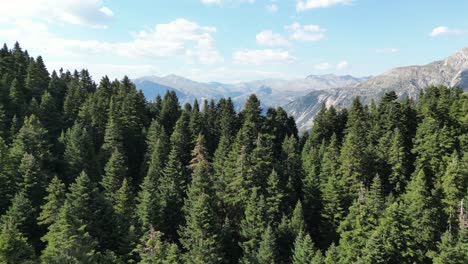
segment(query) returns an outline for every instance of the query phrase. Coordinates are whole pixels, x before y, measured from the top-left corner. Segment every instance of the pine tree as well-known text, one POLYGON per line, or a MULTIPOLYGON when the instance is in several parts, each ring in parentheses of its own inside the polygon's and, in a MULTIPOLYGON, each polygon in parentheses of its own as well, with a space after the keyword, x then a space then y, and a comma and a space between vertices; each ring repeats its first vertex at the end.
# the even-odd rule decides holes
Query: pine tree
POLYGON ((390 163, 391 167, 391 173, 389 177, 390 191, 397 195, 401 194, 404 190, 407 180, 408 169, 407 164, 408 156, 405 150, 403 138, 401 134, 399 129, 395 129, 394 134, 389 152, 388 162, 390 163))
POLYGON ((314 246, 312 240, 308 234, 304 234, 304 232, 300 232, 298 236, 296 238, 294 244, 292 259, 292 263, 295 264, 307 264, 312 263, 312 259, 313 259, 315 254, 314 250, 314 246))
POLYGON ((27 240, 20 232, 17 228, 15 224, 7 222, 3 224, 3 228, 0 234, 0 262, 9 264, 12 263, 24 264, 31 263, 29 264, 35 263, 35 253, 33 247, 29 244, 27 240))
POLYGON ((25 153, 33 155, 38 161, 41 166, 46 165, 51 159, 50 145, 47 139, 47 130, 43 128, 43 126, 35 115, 31 115, 30 117, 26 117, 23 125, 14 139, 11 151, 11 155, 18 166, 25 153))
POLYGON ((259 244, 259 248, 256 257, 256 262, 254 263, 263 264, 272 264, 277 263, 276 258, 276 254, 277 250, 276 246, 275 235, 271 226, 268 226, 263 234, 262 233, 261 241, 259 244))
POLYGON ((323 239, 326 246, 338 241, 338 236, 336 232, 340 222, 344 219, 345 215, 345 208, 343 194, 343 187, 341 182, 337 179, 335 175, 330 175, 326 184, 323 188, 323 208, 321 212, 322 221, 320 230, 322 233, 323 239))
POLYGON ((15 174, 13 170, 13 166, 14 166, 13 162, 10 158, 8 148, 4 141, 2 137, 0 137, 0 180, 2 183, 0 186, 0 215, 4 213, 7 208, 8 208, 9 202, 14 195, 16 191, 18 185, 20 181, 19 177, 15 179, 15 174))
POLYGON ((105 198, 113 205, 115 205, 117 199, 118 191, 122 185, 123 182, 127 175, 127 169, 125 159, 116 147, 112 152, 111 156, 104 169, 104 174, 102 178, 101 185, 103 188, 103 193, 105 198))
POLYGON ((158 226, 161 220, 161 212, 159 211, 161 207, 159 199, 159 192, 158 187, 160 179, 163 177, 163 169, 170 149, 167 136, 163 128, 157 121, 153 121, 147 136, 148 150, 147 173, 141 185, 141 190, 138 194, 137 201, 137 211, 136 211, 138 218, 140 224, 148 229, 150 225, 158 226))
POLYGON ((426 181, 426 176, 423 170, 420 170, 413 178, 407 186, 406 192, 402 197, 403 204, 405 212, 405 215, 408 219, 411 229, 410 233, 412 237, 412 243, 415 243, 411 253, 413 254, 415 261, 424 261, 426 258, 426 254, 428 251, 435 250, 434 245, 431 241, 435 241, 437 234, 437 229, 438 223, 434 206, 433 208, 434 201, 429 193, 426 181))
POLYGON ((206 158, 206 151, 204 145, 204 137, 200 134, 198 137, 196 145, 192 154, 193 158, 191 162, 191 166, 194 170, 191 184, 188 189, 186 198, 183 209, 186 224, 180 228, 180 240, 183 246, 187 251, 186 263, 219 263, 221 259, 220 242, 221 226, 217 214, 217 207, 218 202, 216 198, 215 193, 212 176, 212 169, 206 158))
POLYGON ((155 230, 151 227, 141 240, 141 241, 137 248, 137 251, 141 259, 141 264, 176 264, 181 263, 180 254, 179 250, 176 244, 169 244, 161 240, 163 235, 161 232, 155 230))
POLYGON ((457 264, 466 263, 468 260, 468 255, 466 245, 462 246, 462 243, 457 243, 457 238, 452 235, 448 230, 443 235, 440 242, 438 242, 438 250, 439 254, 434 257, 433 262, 435 264, 457 264))
POLYGON ((41 203, 44 196, 46 192, 46 185, 48 180, 44 172, 41 170, 40 165, 34 156, 26 153, 22 159, 19 168, 19 172, 22 176, 22 181, 19 185, 20 190, 24 192, 33 203, 33 208, 38 208, 41 203))
POLYGON ((382 186, 379 177, 375 177, 371 188, 369 191, 362 187, 358 198, 349 209, 349 213, 343 221, 341 221, 338 231, 340 235, 340 243, 339 248, 341 259, 345 262, 357 262, 362 256, 362 252, 373 230, 377 227, 379 218, 381 216, 384 206, 384 202, 382 194, 382 186))
POLYGON ((302 181, 304 173, 303 171, 301 157, 298 152, 298 143, 295 137, 292 135, 284 139, 282 146, 281 171, 282 177, 281 186, 287 186, 288 192, 289 204, 294 204, 301 197, 303 197, 302 188, 302 181))
POLYGON ((463 194, 463 190, 466 189, 468 183, 465 176, 467 175, 468 171, 467 164, 460 163, 457 152, 454 152, 451 157, 451 160, 442 179, 441 178, 443 195, 442 202, 444 205, 444 211, 447 216, 448 222, 450 228, 457 228, 457 223, 459 202, 462 198, 463 194))
POLYGON ((369 185, 374 175, 372 172, 368 147, 367 131, 369 127, 367 113, 357 97, 353 102, 348 120, 347 131, 341 151, 341 162, 340 173, 342 178, 345 183, 345 192, 347 196, 346 203, 346 207, 349 206, 356 197, 355 195, 358 191, 361 183, 367 186, 369 185))
POLYGON ((242 219, 240 226, 240 233, 242 237, 241 247, 243 251, 243 255, 242 260, 243 263, 248 263, 255 260, 256 254, 258 250, 262 235, 267 227, 266 219, 266 206, 264 197, 260 194, 259 196, 257 189, 254 188, 245 209, 244 215, 244 219, 242 219))
POLYGON ((179 102, 175 92, 173 91, 167 91, 167 92, 164 97, 162 103, 162 108, 160 114, 160 120, 166 131, 169 135, 171 135, 174 129, 174 127, 181 114, 179 102))
POLYGON ((340 263, 339 254, 338 256, 339 252, 338 253, 337 248, 333 242, 326 252, 324 260, 324 264, 333 264, 340 263))
POLYGON ((71 184, 78 175, 84 170, 91 178, 96 179, 98 174, 98 165, 91 136, 86 128, 82 127, 78 122, 73 127, 67 130, 61 140, 64 147, 64 151, 63 158, 65 165, 64 175, 66 175, 64 181, 67 185, 71 184))
POLYGON ((126 178, 122 182, 121 186, 115 195, 114 199, 113 208, 115 213, 115 217, 116 227, 118 234, 118 246, 117 251, 120 255, 125 256, 130 254, 137 239, 134 222, 134 201, 132 191, 126 178))
POLYGON ((266 203, 267 207, 268 219, 270 225, 276 225, 281 219, 282 213, 284 206, 284 196, 285 196, 284 192, 280 186, 279 176, 274 169, 268 178, 267 182, 266 195, 266 203))
POLYGON ((55 140, 59 136, 60 132, 60 128, 62 127, 62 122, 61 124, 62 119, 61 112, 58 110, 56 101, 55 100, 50 93, 46 91, 41 97, 41 101, 37 115, 41 123, 48 132, 49 138, 55 140))
POLYGON ((59 180, 57 176, 55 176, 50 183, 47 189, 47 195, 45 198, 45 203, 41 206, 41 210, 40 214, 38 218, 38 224, 45 225, 50 225, 54 223, 58 220, 60 211, 65 201, 65 185, 59 180))
POLYGON ((43 237, 43 241, 48 244, 42 253, 41 258, 42 263, 93 263, 96 258, 96 242, 89 234, 86 230, 87 226, 77 218, 74 211, 76 211, 70 201, 66 201, 62 207, 57 221, 50 226, 47 235, 43 237))
POLYGON ((117 111, 116 100, 114 96, 110 100, 109 106, 107 123, 105 128, 104 137, 104 142, 101 148, 100 158, 107 161, 111 154, 114 148, 118 148, 121 151, 123 151, 123 134, 122 127, 117 111))
POLYGON ((182 164, 180 155, 177 148, 173 147, 168 157, 166 165, 163 170, 163 174, 159 181, 159 199, 162 217, 161 222, 160 229, 167 237, 169 241, 177 241, 178 237, 177 230, 179 225, 183 224, 182 208, 185 195, 187 182, 186 173, 186 169, 182 164))
POLYGON ((68 209, 76 221, 86 225, 84 231, 88 233, 94 239, 98 242, 100 248, 115 249, 117 246, 115 237, 117 233, 113 214, 111 208, 99 191, 95 183, 89 178, 85 172, 82 172, 77 178, 75 183, 71 184, 69 188, 70 191, 67 195, 66 202, 71 207, 68 209))

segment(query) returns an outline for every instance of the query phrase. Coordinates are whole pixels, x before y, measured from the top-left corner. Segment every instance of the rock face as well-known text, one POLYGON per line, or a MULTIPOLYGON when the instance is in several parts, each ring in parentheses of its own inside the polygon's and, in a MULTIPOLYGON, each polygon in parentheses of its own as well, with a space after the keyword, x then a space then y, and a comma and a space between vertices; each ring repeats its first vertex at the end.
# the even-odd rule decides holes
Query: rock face
POLYGON ((421 90, 429 86, 438 86, 461 87, 464 91, 468 91, 468 47, 462 49, 453 55, 443 60, 433 62, 429 64, 421 66, 411 66, 394 68, 382 74, 353 85, 349 85, 338 88, 309 92, 310 93, 289 103, 284 107, 289 113, 295 117, 299 129, 303 131, 309 129, 312 125, 314 116, 318 111, 323 102, 328 106, 333 105, 339 107, 345 107, 349 106, 355 97, 359 96, 364 103, 368 104, 372 99, 376 100, 388 91, 395 91, 400 98, 410 97, 417 98, 421 90))
POLYGON ((195 100, 216 99, 231 97, 237 108, 240 109, 249 95, 256 94, 263 104, 264 108, 284 105, 315 90, 326 90, 334 88, 357 84, 366 79, 362 79, 351 76, 340 76, 329 74, 327 75, 311 75, 303 79, 288 80, 276 79, 271 79, 261 80, 231 84, 227 84, 216 82, 205 83, 193 81, 183 77, 172 75, 163 77, 151 76, 143 77, 133 80, 137 87, 143 91, 148 100, 154 100, 157 95, 163 96, 166 91, 175 91, 182 105, 187 102, 191 103, 195 100))

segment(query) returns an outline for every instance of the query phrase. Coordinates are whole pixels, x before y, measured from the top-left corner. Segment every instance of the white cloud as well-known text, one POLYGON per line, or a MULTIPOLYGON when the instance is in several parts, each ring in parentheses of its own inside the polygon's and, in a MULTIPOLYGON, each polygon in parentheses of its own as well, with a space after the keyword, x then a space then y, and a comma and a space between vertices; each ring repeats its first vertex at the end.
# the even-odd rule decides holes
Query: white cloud
POLYGON ((256 40, 257 44, 264 46, 272 46, 270 47, 277 46, 289 46, 290 44, 288 40, 283 37, 279 34, 274 33, 270 30, 266 30, 261 32, 256 35, 256 40))
POLYGON ((341 61, 335 65, 328 62, 324 62, 314 65, 314 69, 320 71, 325 71, 336 70, 340 71, 345 70, 349 67, 349 62, 345 60, 344 60, 342 61, 341 61))
POLYGON ((451 35, 459 35, 463 34, 468 33, 468 31, 465 31, 460 29, 456 29, 450 28, 446 26, 437 26, 431 31, 430 35, 431 37, 435 37, 451 35))
POLYGON ((85 40, 67 39, 59 37, 49 32, 46 24, 37 22, 30 20, 23 20, 15 22, 12 26, 5 28, 0 28, 0 38, 12 43, 18 39, 24 47, 32 47, 40 54, 46 56, 65 57, 67 56, 78 57, 108 56, 113 57, 118 56, 133 59, 153 59, 173 57, 175 56, 184 57, 195 63, 206 64, 214 64, 223 61, 223 58, 217 49, 212 34, 216 32, 216 28, 201 26, 194 22, 184 19, 177 19, 166 24, 157 24, 153 29, 141 31, 133 34, 133 39, 125 42, 108 42, 92 40, 85 40))
POLYGON ((296 9, 299 13, 300 12, 311 9, 322 8, 330 7, 331 6, 341 4, 349 4, 353 2, 353 0, 297 0, 296 3, 296 9))
POLYGON ((275 4, 269 4, 265 6, 265 8, 268 12, 272 13, 276 13, 278 10, 278 6, 275 4))
POLYGON ((294 58, 290 55, 288 51, 280 50, 267 49, 259 50, 253 50, 245 49, 234 52, 233 59, 236 64, 242 64, 246 65, 249 64, 258 65, 265 64, 288 63, 294 61, 294 58))
POLYGON ((340 62, 336 65, 336 69, 339 70, 344 70, 348 68, 349 66, 349 65, 348 61, 344 61, 346 60, 340 62))
POLYGON ((0 17, 11 21, 29 19, 50 23, 51 22, 66 23, 78 25, 83 25, 99 29, 107 28, 107 25, 114 15, 113 10, 103 5, 103 0, 82 0, 78 1, 72 0, 64 0, 60 1, 48 0, 36 0, 32 1, 28 0, 16 0, 14 1, 5 1, 0 10, 0 17))
POLYGON ((324 34, 326 30, 321 28, 319 25, 302 25, 296 22, 288 26, 286 26, 286 29, 290 32, 291 36, 292 39, 300 41, 308 41, 312 42, 321 40, 321 39, 325 38, 325 34, 324 34))
POLYGON ((400 49, 398 48, 377 48, 376 50, 375 48, 375 53, 383 54, 396 53, 400 52, 400 49))

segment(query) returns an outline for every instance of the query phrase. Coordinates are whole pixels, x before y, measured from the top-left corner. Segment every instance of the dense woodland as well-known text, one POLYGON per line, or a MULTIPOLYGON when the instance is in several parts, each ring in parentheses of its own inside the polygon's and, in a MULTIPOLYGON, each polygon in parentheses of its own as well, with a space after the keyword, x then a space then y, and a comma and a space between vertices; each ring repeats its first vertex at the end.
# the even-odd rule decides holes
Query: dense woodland
POLYGON ((169 92, 149 103, 128 78, 113 81, 104 76, 97 85, 86 70, 71 72, 48 72, 41 57, 33 58, 17 44, 10 50, 5 44, 0 55, 0 263, 246 263, 259 264, 282 263, 468 263, 468 96, 459 89, 428 87, 415 102, 410 98, 400 101, 392 91, 375 103, 364 107, 357 97, 348 110, 322 106, 311 131, 299 136, 294 120, 281 108, 262 110, 255 94, 249 97, 242 111, 237 113, 230 99, 179 105, 175 92, 169 92))

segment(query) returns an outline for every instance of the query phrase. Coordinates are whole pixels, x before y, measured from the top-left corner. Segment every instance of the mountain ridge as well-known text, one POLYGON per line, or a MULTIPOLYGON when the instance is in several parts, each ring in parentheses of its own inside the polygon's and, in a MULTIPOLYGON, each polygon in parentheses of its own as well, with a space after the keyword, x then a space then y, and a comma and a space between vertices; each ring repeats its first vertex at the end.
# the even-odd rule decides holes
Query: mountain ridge
POLYGON ((323 102, 328 106, 333 105, 339 107, 345 107, 349 106, 355 97, 359 96, 364 104, 368 104, 372 99, 376 100, 382 96, 385 92, 394 91, 401 98, 409 97, 417 99, 421 90, 427 87, 434 86, 461 87, 464 91, 468 91, 468 47, 466 47, 443 59, 439 60, 423 65, 416 65, 404 66, 393 68, 383 73, 351 86, 347 86, 326 90, 314 91, 284 106, 287 112, 295 117, 298 126, 300 130, 308 130, 312 125, 314 116, 319 110, 323 102))

